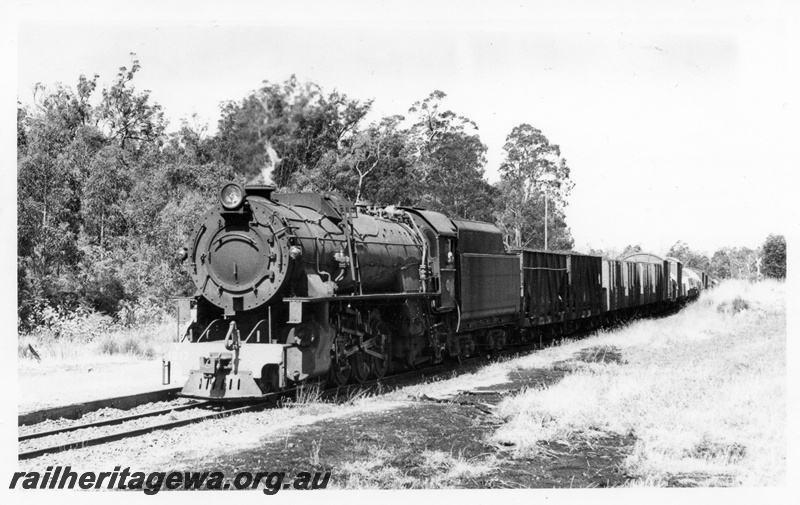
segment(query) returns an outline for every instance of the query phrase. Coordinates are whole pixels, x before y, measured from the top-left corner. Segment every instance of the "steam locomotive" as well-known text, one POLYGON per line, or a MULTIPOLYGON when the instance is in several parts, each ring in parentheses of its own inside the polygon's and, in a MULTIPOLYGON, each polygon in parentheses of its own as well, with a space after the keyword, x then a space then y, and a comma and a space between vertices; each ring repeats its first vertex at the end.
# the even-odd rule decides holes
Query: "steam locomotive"
POLYGON ((191 236, 190 245, 179 252, 197 288, 196 296, 183 302, 180 317, 188 316, 172 356, 189 373, 182 396, 223 400, 254 399, 316 377, 338 385, 384 377, 388 373, 446 359, 501 349, 512 339, 539 340, 582 328, 593 328, 619 318, 662 311, 695 296, 702 286, 687 286, 680 261, 640 253, 620 261, 580 254, 530 250, 506 251, 500 230, 494 224, 450 218, 440 213, 412 207, 360 207, 334 194, 277 194, 272 186, 242 186, 231 182, 222 187, 217 204, 207 211, 191 236))

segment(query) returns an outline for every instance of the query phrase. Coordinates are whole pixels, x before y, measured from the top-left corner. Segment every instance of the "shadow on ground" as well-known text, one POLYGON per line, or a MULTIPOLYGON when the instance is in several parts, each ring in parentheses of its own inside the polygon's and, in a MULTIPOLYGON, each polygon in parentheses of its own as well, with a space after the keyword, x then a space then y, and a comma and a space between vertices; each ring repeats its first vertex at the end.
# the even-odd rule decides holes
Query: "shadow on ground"
POLYGON ((442 399, 423 396, 411 399, 406 406, 380 412, 320 421, 315 424, 288 429, 283 435, 265 441, 261 447, 233 454, 222 452, 212 460, 183 462, 198 470, 221 471, 233 476, 239 471, 286 471, 289 475, 304 471, 331 471, 331 486, 340 487, 416 488, 438 487, 461 488, 531 488, 620 486, 629 479, 621 469, 623 460, 631 452, 635 437, 612 435, 585 437, 579 434, 568 440, 545 444, 537 457, 521 459, 513 457, 513 450, 486 441, 504 421, 493 413, 493 408, 506 396, 522 390, 553 385, 585 363, 606 362, 623 363, 619 349, 597 347, 581 350, 570 359, 555 364, 553 369, 512 370, 505 383, 479 388, 442 399))

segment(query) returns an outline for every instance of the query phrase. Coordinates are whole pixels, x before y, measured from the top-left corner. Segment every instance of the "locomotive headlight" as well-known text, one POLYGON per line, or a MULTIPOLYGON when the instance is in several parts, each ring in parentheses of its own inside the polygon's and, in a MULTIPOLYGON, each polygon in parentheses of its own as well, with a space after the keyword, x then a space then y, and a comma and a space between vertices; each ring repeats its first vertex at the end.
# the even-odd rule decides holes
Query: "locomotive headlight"
POLYGON ((181 262, 185 261, 188 257, 188 250, 184 247, 181 248, 177 250, 175 255, 178 262, 181 262))
POLYGON ((291 259, 296 260, 301 256, 303 251, 301 247, 296 245, 292 246, 289 250, 289 255, 291 259))
POLYGON ((239 207, 243 200, 244 192, 241 186, 235 183, 230 183, 223 187, 220 193, 220 202, 225 209, 229 210, 233 210, 239 207))

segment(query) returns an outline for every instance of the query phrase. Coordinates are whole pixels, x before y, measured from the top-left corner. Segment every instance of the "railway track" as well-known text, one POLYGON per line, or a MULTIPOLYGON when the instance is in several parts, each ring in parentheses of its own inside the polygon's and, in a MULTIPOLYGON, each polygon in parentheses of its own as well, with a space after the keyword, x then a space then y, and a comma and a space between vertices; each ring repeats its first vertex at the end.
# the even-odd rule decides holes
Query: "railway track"
MULTIPOLYGON (((18 442, 23 443, 42 438, 59 436, 80 431, 117 425, 152 417, 164 416, 177 412, 191 410, 203 410, 214 407, 216 410, 210 412, 206 411, 199 415, 176 420, 172 419, 144 426, 139 426, 99 435, 86 435, 67 441, 20 451, 17 460, 26 460, 50 454, 122 440, 161 430, 173 429, 201 422, 264 409, 277 405, 283 399, 294 395, 301 391, 317 389, 311 396, 328 401, 342 398, 348 399, 359 393, 369 394, 387 392, 402 386, 424 380, 430 377, 457 370, 467 373, 491 360, 486 356, 478 356, 469 359, 397 374, 378 380, 369 381, 359 384, 321 389, 319 384, 311 384, 273 394, 255 403, 231 405, 220 405, 210 401, 197 401, 181 405, 134 414, 28 433, 18 437, 18 442)), ((522 349, 513 349, 504 353, 519 353, 522 349)))
POLYGON ((114 408, 124 410, 128 410, 145 404, 175 399, 182 388, 176 387, 130 395, 108 398, 64 406, 45 409, 25 413, 18 415, 18 426, 33 425, 48 420, 53 420, 62 418, 69 419, 77 419, 88 413, 107 408, 114 408))
POLYGON ((144 418, 168 414, 174 412, 198 408, 211 402, 193 402, 188 404, 136 414, 98 421, 73 425, 62 428, 58 428, 50 430, 44 430, 19 436, 17 441, 21 442, 44 437, 53 436, 78 430, 113 425, 144 418))
MULTIPOLYGON (((134 414, 20 435, 17 441, 21 443, 36 439, 61 435, 82 430, 123 424, 141 419, 166 415, 181 411, 214 408, 211 412, 206 411, 200 415, 181 419, 170 419, 159 423, 131 428, 95 436, 85 436, 78 439, 18 452, 18 460, 25 460, 78 448, 93 446, 142 435, 160 430, 174 429, 196 423, 264 409, 277 405, 285 398, 306 390, 317 388, 316 392, 310 395, 323 400, 333 400, 341 398, 350 398, 359 393, 383 393, 433 377, 449 373, 468 373, 498 358, 524 354, 542 348, 541 342, 514 343, 502 350, 495 351, 490 354, 476 356, 421 369, 409 371, 362 383, 322 389, 319 383, 307 385, 271 394, 255 403, 228 405, 220 405, 210 401, 195 401, 185 404, 134 414)), ((553 343, 563 337, 578 338, 594 333, 596 329, 577 331, 552 340, 553 343)), ((80 404, 71 409, 81 409, 80 404)), ((660 316, 670 315, 673 310, 660 316)))
MULTIPOLYGON (((173 429, 201 422, 264 409, 277 405, 282 399, 295 395, 299 391, 317 389, 320 384, 310 384, 297 388, 275 393, 258 402, 245 405, 220 405, 210 401, 201 401, 119 417, 29 433, 18 437, 18 442, 25 443, 32 440, 79 432, 83 430, 124 424, 136 420, 167 415, 175 412, 216 407, 213 412, 206 411, 199 415, 177 420, 168 420, 153 424, 126 429, 100 435, 81 436, 69 441, 20 451, 17 460, 26 460, 50 454, 86 447, 94 446, 130 438, 161 430, 173 429)), ((429 368, 402 373, 379 380, 345 386, 322 389, 311 395, 322 400, 334 400, 340 398, 351 398, 357 393, 362 392, 367 394, 392 390, 403 385, 445 372, 462 368, 462 364, 456 362, 429 368)), ((475 361, 474 366, 480 366, 478 361, 486 361, 486 357, 476 357, 468 361, 475 361)), ((464 373, 472 369, 463 367, 464 373)))
MULTIPOLYGON (((172 419, 145 426, 139 426, 99 435, 78 437, 77 439, 18 452, 18 460, 32 459, 43 455, 56 453, 78 448, 93 446, 142 435, 160 430, 172 429, 213 419, 217 419, 240 413, 262 409, 274 404, 274 401, 262 400, 256 403, 246 405, 226 406, 219 407, 210 412, 205 411, 199 415, 176 420, 172 419)), ((122 416, 111 419, 96 422, 80 424, 52 430, 46 430, 19 436, 19 442, 25 442, 35 439, 61 435, 82 430, 122 424, 149 417, 154 417, 166 415, 179 411, 201 409, 212 406, 213 402, 204 401, 146 412, 128 416, 122 416)))

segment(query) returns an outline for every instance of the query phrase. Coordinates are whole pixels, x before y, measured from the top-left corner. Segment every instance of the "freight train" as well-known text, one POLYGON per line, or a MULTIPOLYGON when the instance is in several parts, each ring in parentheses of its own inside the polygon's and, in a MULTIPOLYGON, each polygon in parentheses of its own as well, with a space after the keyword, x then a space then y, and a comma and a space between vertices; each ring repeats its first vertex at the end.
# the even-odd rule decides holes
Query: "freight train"
POLYGON ((334 194, 278 194, 272 186, 247 186, 231 183, 222 186, 217 204, 207 211, 193 232, 188 245, 179 252, 198 290, 193 298, 182 301, 179 319, 187 318, 171 357, 190 373, 181 394, 187 397, 223 400, 256 399, 316 378, 337 385, 362 382, 396 371, 501 349, 512 340, 541 340, 614 322, 618 319, 661 312, 689 300, 708 284, 704 273, 688 275, 680 261, 639 252, 617 261, 584 254, 529 250, 507 251, 500 231, 494 224, 452 218, 438 212, 412 207, 360 207, 334 194))

